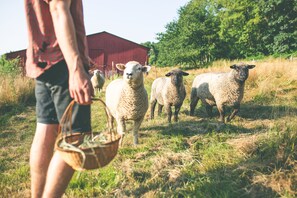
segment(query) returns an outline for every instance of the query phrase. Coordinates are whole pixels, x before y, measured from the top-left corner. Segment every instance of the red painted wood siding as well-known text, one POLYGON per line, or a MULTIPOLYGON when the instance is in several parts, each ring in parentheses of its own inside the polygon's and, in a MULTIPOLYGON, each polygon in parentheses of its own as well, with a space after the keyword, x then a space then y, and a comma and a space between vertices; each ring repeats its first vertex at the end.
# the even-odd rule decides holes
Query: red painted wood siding
POLYGON ((105 66, 107 70, 112 70, 112 64, 122 63, 126 63, 133 60, 139 62, 143 65, 148 63, 148 53, 149 49, 143 46, 128 40, 119 37, 106 32, 96 33, 98 34, 89 35, 87 38, 90 57, 94 60, 91 51, 94 50, 102 50, 103 54, 101 59, 100 57, 100 62, 96 62, 96 64, 105 66))

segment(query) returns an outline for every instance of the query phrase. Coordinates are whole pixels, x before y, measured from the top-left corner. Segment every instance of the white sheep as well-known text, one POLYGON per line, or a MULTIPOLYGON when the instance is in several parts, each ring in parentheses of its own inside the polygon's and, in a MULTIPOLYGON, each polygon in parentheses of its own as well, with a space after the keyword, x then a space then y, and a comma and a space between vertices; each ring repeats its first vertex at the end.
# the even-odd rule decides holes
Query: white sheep
POLYGON ((96 94, 100 94, 99 93, 102 89, 105 82, 105 78, 102 72, 103 71, 101 71, 97 69, 95 70, 94 71, 92 78, 91 76, 91 81, 95 92, 95 96, 96 94))
POLYGON ((191 96, 190 111, 190 115, 193 116, 195 108, 199 99, 200 99, 205 106, 207 114, 212 118, 212 107, 217 106, 220 116, 219 120, 225 124, 225 106, 228 105, 233 107, 233 112, 226 118, 228 123, 238 112, 240 108, 240 103, 243 98, 244 92, 244 88, 245 82, 249 75, 249 69, 255 68, 255 65, 242 64, 236 65, 236 64, 229 67, 232 69, 230 72, 220 73, 206 73, 196 76, 193 82, 192 87, 191 96))
POLYGON ((117 79, 113 81, 107 86, 106 91, 106 104, 109 109, 112 116, 111 123, 112 126, 114 118, 117 123, 117 132, 123 136, 126 131, 125 120, 133 120, 134 122, 133 132, 134 140, 134 145, 138 144, 138 131, 146 113, 148 108, 148 96, 144 86, 143 73, 147 72, 152 68, 149 66, 143 66, 135 61, 129 61, 126 65, 122 64, 116 64, 117 69, 123 72, 123 79, 117 79))
POLYGON ((171 71, 165 75, 167 77, 162 77, 155 79, 152 85, 151 92, 150 105, 151 103, 151 119, 155 118, 154 117, 154 112, 156 104, 157 102, 158 104, 158 115, 160 115, 162 111, 163 106, 165 106, 169 123, 171 122, 172 112, 171 107, 174 106, 175 108, 174 117, 174 121, 177 122, 178 120, 178 114, 185 98, 186 96, 186 92, 185 87, 183 83, 183 76, 185 76, 189 75, 189 74, 179 69, 176 69, 171 71))

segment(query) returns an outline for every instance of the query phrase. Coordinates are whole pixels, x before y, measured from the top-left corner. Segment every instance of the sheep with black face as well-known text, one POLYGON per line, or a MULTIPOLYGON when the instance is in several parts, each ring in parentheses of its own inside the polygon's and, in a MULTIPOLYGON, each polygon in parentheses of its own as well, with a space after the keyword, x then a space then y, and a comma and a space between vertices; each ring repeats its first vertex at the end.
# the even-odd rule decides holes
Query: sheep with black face
POLYGON ((178 120, 178 114, 185 98, 186 96, 186 92, 185 87, 183 81, 183 76, 185 76, 189 75, 189 74, 179 69, 175 69, 164 75, 167 77, 162 77, 155 79, 152 85, 151 92, 150 104, 151 106, 151 119, 154 119, 154 112, 156 104, 158 103, 158 115, 160 115, 162 111, 163 106, 165 106, 168 118, 168 121, 170 124, 172 115, 172 111, 171 107, 174 106, 175 108, 174 117, 174 121, 177 122, 178 120))
POLYGON ((226 73, 206 73, 196 76, 194 80, 192 85, 191 96, 190 111, 190 115, 194 116, 194 111, 198 101, 200 99, 205 106, 207 112, 210 117, 212 117, 212 107, 217 106, 220 116, 219 120, 225 124, 225 106, 228 105, 233 107, 233 111, 227 118, 227 123, 239 112, 241 100, 243 99, 244 93, 244 88, 245 82, 249 75, 249 70, 255 67, 255 65, 243 64, 244 63, 236 65, 229 66, 232 70, 226 73))

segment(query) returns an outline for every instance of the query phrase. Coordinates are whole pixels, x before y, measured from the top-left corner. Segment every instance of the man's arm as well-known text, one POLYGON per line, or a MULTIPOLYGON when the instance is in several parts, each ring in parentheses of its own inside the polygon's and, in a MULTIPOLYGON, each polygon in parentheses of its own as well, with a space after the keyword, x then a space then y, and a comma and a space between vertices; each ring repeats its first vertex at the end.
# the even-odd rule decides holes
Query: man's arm
POLYGON ((93 94, 93 89, 87 73, 86 73, 84 68, 83 63, 80 57, 76 38, 75 29, 72 17, 70 11, 71 0, 51 0, 49 3, 52 18, 55 30, 55 33, 61 50, 68 66, 69 72, 69 89, 71 97, 76 101, 81 104, 91 104, 91 97, 93 94))

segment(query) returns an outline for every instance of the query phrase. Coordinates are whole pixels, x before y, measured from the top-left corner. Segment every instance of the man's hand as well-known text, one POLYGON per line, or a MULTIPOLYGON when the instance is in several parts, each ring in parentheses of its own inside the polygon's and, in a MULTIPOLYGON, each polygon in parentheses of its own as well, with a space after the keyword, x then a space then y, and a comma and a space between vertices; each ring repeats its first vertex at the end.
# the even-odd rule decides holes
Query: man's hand
POLYGON ((73 99, 80 104, 84 105, 93 103, 92 102, 91 100, 91 96, 94 96, 94 91, 90 80, 87 73, 82 69, 78 67, 75 71, 70 71, 69 74, 69 88, 70 94, 73 99))

